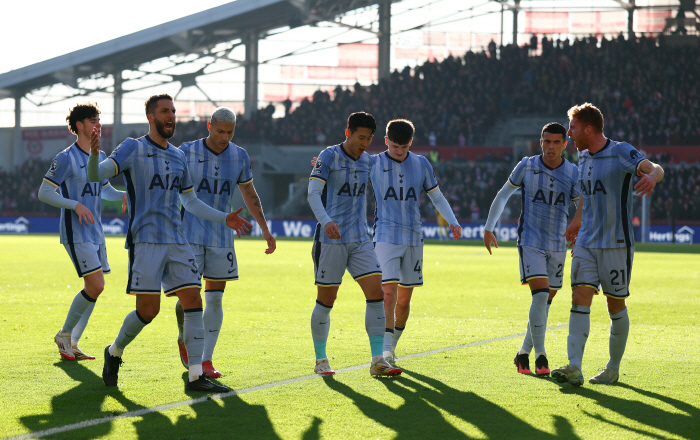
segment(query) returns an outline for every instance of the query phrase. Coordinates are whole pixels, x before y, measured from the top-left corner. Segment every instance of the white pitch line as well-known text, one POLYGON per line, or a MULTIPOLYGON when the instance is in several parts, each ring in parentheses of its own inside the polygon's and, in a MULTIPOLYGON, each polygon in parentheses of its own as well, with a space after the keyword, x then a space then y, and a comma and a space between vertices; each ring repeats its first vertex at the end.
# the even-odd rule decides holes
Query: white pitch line
MULTIPOLYGON (((220 399, 293 383, 322 378, 315 374, 270 383, 228 392, 221 394, 214 394, 192 399, 124 413, 118 415, 89 420, 35 432, 7 438, 4 440, 21 440, 37 438, 102 424, 117 420, 142 416, 154 412, 160 412, 179 407, 192 405, 214 399, 220 399)), ((524 336, 525 332, 454 346, 436 349, 420 353, 413 354, 399 357, 402 360, 423 357, 434 354, 506 340, 524 336)), ((348 372, 364 368, 368 368, 370 363, 335 370, 337 373, 348 372)), ((561 325, 549 328, 546 331, 556 330, 568 327, 568 325, 561 325)))

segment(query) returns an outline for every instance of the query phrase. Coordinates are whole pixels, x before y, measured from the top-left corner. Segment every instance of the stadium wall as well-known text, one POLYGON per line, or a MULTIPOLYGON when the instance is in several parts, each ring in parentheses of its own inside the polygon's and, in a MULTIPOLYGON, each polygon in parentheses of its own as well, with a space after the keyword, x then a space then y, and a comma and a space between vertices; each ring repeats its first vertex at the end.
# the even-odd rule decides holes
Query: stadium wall
MULTIPOLYGON (((0 234, 17 234, 42 233, 59 234, 59 217, 0 217, 0 234)), ((281 237, 313 238, 317 222, 310 220, 268 220, 268 226, 273 235, 281 237)), ((676 242, 682 244, 692 244, 700 241, 700 225, 676 225, 676 242), (693 238, 697 232, 699 238, 693 238)), ((666 225, 651 225, 645 241, 653 243, 672 243, 671 227, 666 225)), ((106 235, 122 235, 126 233, 127 227, 127 218, 112 217, 114 218, 103 218, 103 227, 106 235)), ((515 241, 517 237, 517 223, 504 223, 494 229, 499 242, 515 241)), ((464 240, 483 240, 484 223, 462 223, 464 240)), ((436 222, 423 222, 423 235, 425 239, 438 239, 438 227, 436 222)), ((261 230, 255 222, 251 236, 261 236, 261 230)), ((639 241, 639 231, 635 231, 635 235, 639 241)))

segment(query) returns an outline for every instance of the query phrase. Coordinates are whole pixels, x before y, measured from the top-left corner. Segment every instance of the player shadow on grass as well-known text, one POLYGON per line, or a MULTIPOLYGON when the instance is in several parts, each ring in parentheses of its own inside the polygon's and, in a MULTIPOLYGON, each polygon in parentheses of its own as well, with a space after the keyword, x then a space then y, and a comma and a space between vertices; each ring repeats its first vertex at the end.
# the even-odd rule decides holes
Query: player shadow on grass
MULTIPOLYGON (((697 436, 700 431, 700 408, 679 400, 650 391, 641 389, 625 383, 619 383, 612 385, 603 385, 604 387, 628 389, 648 398, 654 399, 659 402, 655 405, 635 400, 631 400, 608 394, 604 394, 590 387, 573 389, 578 396, 593 400, 600 406, 629 419, 634 420, 643 425, 664 431, 669 434, 683 438, 691 438, 697 436), (662 409, 663 404, 675 408, 674 412, 662 409)), ((633 428, 608 419, 603 415, 592 411, 582 410, 587 416, 637 435, 642 435, 662 439, 669 438, 665 435, 660 435, 645 429, 633 428)), ((567 391, 563 387, 562 391, 567 391)))
MULTIPOLYGON (((94 373, 80 362, 57 361, 54 365, 64 371, 68 377, 79 384, 63 393, 55 396, 51 400, 51 412, 47 414, 33 415, 21 417, 20 421, 33 432, 45 430, 121 414, 121 412, 108 412, 101 409, 107 397, 113 398, 125 408, 125 413, 146 408, 126 398, 118 388, 106 388, 101 377, 94 373)), ((103 437, 111 433, 112 427, 111 422, 104 422, 65 434, 66 437, 95 438, 103 437)), ((157 421, 170 423, 169 419, 160 414, 152 413, 144 416, 151 419, 151 423, 157 421)), ((139 422, 134 423, 140 438, 139 422)))
POLYGON ((570 423, 562 417, 555 417, 555 435, 539 430, 520 419, 503 408, 471 392, 459 391, 435 379, 405 370, 400 378, 379 381, 390 391, 403 399, 404 403, 396 408, 359 393, 348 386, 331 378, 325 381, 330 388, 350 398, 361 411, 368 417, 396 432, 398 439, 455 438, 475 438, 461 431, 448 422, 440 411, 446 412, 476 427, 489 438, 511 438, 515 435, 519 438, 553 439, 558 438, 577 438, 570 423))

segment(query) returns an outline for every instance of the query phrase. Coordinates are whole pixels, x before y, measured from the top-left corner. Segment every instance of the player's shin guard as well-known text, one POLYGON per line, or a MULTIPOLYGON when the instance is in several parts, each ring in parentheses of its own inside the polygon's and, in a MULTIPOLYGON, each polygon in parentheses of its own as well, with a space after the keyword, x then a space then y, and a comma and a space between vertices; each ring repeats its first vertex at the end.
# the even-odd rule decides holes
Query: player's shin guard
POLYGON ((611 327, 609 341, 609 347, 610 359, 606 366, 607 367, 619 373, 620 363, 625 350, 629 332, 630 325, 627 307, 621 311, 615 314, 610 314, 611 322, 611 327))
POLYGON ((311 316, 311 331, 314 344, 316 359, 323 359, 327 358, 326 347, 330 326, 330 313, 332 309, 332 306, 328 306, 317 300, 311 316))
POLYGON ((110 355, 121 357, 124 348, 135 339, 134 338, 143 330, 143 328, 150 323, 145 321, 135 309, 126 316, 118 335, 114 342, 110 348, 110 355))
POLYGON ((71 333, 71 340, 72 344, 77 345, 87 325, 91 315, 94 309, 95 302, 90 303, 80 319, 73 329, 71 333))
POLYGON ((74 337, 73 332, 75 328, 86 314, 85 324, 86 325, 96 300, 89 297, 85 291, 81 290, 74 298, 69 309, 66 319, 62 328, 65 331, 71 333, 71 340, 78 340, 84 329, 84 325, 79 331, 78 338, 74 337))
POLYGON ((378 300, 367 300, 366 305, 365 324, 370 343, 372 357, 377 356, 382 356, 383 352, 382 351, 386 321, 383 298, 378 300))
POLYGON ((202 314, 202 308, 184 309, 183 339, 188 353, 189 377, 190 381, 196 380, 202 373, 202 355, 204 347, 204 330, 202 314))
POLYGON ((392 348, 396 347, 401 336, 406 326, 402 327, 395 326, 394 329, 393 337, 392 348))
POLYGON ((590 330, 590 308, 585 306, 577 305, 573 305, 570 314, 568 342, 567 347, 569 363, 581 369, 582 362, 585 346, 590 330))
POLYGON ((546 307, 549 294, 549 289, 537 289, 532 291, 532 300, 529 312, 529 318, 528 329, 531 333, 532 341, 536 354, 545 352, 546 314, 546 307))
POLYGON ((205 290, 205 306, 203 314, 203 319, 205 334, 203 357, 202 361, 211 361, 222 325, 223 317, 222 300, 224 291, 220 290, 205 290))

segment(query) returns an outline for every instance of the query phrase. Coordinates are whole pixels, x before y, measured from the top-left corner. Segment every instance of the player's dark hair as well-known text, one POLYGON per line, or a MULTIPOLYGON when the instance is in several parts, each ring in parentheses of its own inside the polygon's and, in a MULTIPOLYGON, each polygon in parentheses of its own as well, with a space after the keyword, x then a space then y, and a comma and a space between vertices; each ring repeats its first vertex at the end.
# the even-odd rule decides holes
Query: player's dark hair
POLYGON ((396 119, 389 122, 386 129, 386 134, 389 140, 390 141, 402 146, 407 145, 411 142, 415 132, 415 127, 411 122, 405 119, 396 119))
POLYGON ((567 113, 570 120, 575 117, 586 126, 592 126, 597 132, 602 133, 604 126, 604 118, 602 112, 597 107, 590 103, 585 103, 580 105, 576 105, 570 108, 567 113))
POLYGON ((358 128, 369 128, 373 135, 376 130, 376 123, 375 119, 371 114, 364 112, 357 112, 352 114, 348 117, 347 128, 351 134, 355 132, 358 128))
POLYGON ((86 102, 81 104, 77 104, 69 110, 69 114, 65 117, 68 124, 70 132, 76 135, 78 134, 77 126, 77 122, 81 122, 87 119, 95 118, 101 113, 98 107, 97 103, 90 102, 86 102))
POLYGON ((541 139, 544 139, 544 133, 561 134, 564 141, 566 141, 567 135, 567 131, 565 127, 561 124, 556 122, 550 122, 543 127, 541 135, 541 139))
POLYGON ((173 98, 168 94, 161 94, 159 95, 154 95, 148 98, 145 103, 145 110, 146 114, 154 114, 157 107, 158 100, 168 100, 173 101, 173 98))

